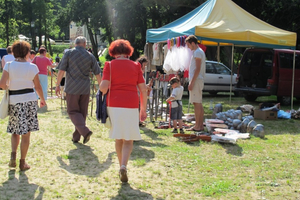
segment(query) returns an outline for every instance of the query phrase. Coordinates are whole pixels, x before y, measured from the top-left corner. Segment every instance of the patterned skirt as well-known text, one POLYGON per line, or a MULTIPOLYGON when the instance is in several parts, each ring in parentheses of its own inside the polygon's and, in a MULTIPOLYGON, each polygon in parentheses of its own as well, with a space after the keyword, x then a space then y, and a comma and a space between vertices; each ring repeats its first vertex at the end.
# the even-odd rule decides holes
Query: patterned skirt
POLYGON ((7 132, 13 134, 22 135, 27 133, 30 132, 39 130, 39 126, 37 116, 38 105, 37 101, 30 101, 22 103, 18 103, 14 105, 9 105, 9 121, 7 129, 7 132))

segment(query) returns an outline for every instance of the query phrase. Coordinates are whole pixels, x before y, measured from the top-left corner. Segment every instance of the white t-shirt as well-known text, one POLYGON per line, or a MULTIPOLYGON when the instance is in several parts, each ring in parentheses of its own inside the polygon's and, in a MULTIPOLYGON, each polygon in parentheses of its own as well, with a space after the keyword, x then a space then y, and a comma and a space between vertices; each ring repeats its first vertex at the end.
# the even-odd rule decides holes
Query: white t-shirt
MULTIPOLYGON (((9 90, 18 90, 30 88, 34 88, 33 78, 39 73, 39 71, 36 65, 32 63, 26 62, 19 62, 13 61, 5 64, 4 69, 6 71, 9 73, 9 90)), ((10 95, 10 104, 22 103, 30 101, 34 101, 38 99, 34 91, 33 93, 29 93, 17 95, 10 95)))
POLYGON ((4 63, 6 64, 8 62, 16 60, 15 59, 15 58, 12 54, 8 54, 2 57, 4 58, 1 59, 4 59, 4 63))
POLYGON ((173 108, 178 107, 178 104, 176 100, 180 100, 179 103, 181 105, 182 105, 182 101, 181 101, 184 89, 183 86, 179 86, 179 87, 174 88, 172 91, 171 97, 173 97, 176 99, 172 101, 172 103, 171 107, 173 108))
POLYGON ((193 77, 196 69, 196 62, 195 58, 200 58, 201 60, 201 67, 200 72, 197 78, 197 79, 201 79, 203 80, 205 76, 205 70, 206 66, 205 59, 206 59, 205 54, 202 49, 198 48, 193 52, 193 55, 191 59, 191 63, 189 69, 189 80, 192 80, 193 77))

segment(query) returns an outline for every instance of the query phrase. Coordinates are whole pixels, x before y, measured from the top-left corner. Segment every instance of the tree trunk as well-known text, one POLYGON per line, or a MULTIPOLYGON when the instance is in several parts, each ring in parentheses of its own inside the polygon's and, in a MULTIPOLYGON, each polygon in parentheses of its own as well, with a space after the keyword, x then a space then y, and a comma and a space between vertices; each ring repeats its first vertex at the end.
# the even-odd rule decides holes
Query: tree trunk
POLYGON ((97 61, 99 61, 99 58, 97 54, 98 54, 97 49, 97 48, 93 35, 91 28, 87 27, 88 33, 92 44, 93 52, 94 55, 97 61))
MULTIPOLYGON (((49 44, 49 52, 52 57, 53 55, 52 49, 49 37, 47 37, 49 44)), ((47 33, 47 35, 48 35, 48 34, 47 33)))
POLYGON ((155 11, 153 7, 150 7, 150 13, 152 13, 152 21, 151 19, 152 24, 152 28, 156 28, 156 22, 155 18, 156 20, 155 15, 155 11))
POLYGON ((9 45, 9 15, 8 2, 9 1, 5 0, 5 6, 6 12, 5 10, 6 15, 5 19, 6 17, 6 42, 8 47, 9 45))
POLYGON ((48 36, 47 32, 47 28, 46 17, 44 19, 44 24, 45 28, 43 29, 45 29, 44 42, 45 48, 48 49, 47 46, 47 34, 48 36))

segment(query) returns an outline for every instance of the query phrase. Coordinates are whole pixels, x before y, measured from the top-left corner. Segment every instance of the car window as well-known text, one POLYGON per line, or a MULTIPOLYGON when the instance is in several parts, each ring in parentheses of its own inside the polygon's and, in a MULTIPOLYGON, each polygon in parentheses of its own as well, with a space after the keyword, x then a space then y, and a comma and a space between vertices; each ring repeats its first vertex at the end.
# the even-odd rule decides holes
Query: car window
POLYGON ((214 66, 216 70, 216 74, 231 75, 230 70, 223 65, 218 63, 219 64, 214 64, 214 66))
POLYGON ((262 65, 264 67, 269 67, 267 68, 272 67, 273 59, 273 55, 271 54, 263 54, 262 65))
POLYGON ((242 64, 244 66, 254 67, 258 67, 262 66, 271 67, 272 65, 273 58, 273 54, 270 52, 249 52, 249 51, 245 53, 243 57, 242 64))
POLYGON ((214 75, 215 71, 213 64, 211 63, 206 62, 206 73, 213 73, 214 75))
POLYGON ((259 66, 261 59, 262 54, 258 52, 247 52, 243 59, 243 65, 246 66, 259 66))
MULTIPOLYGON (((293 54, 289 53, 281 53, 283 52, 279 53, 279 59, 280 67, 283 68, 287 68, 292 69, 293 67, 293 54)), ((295 63, 295 67, 296 69, 300 69, 300 59, 298 54, 296 54, 295 63)))

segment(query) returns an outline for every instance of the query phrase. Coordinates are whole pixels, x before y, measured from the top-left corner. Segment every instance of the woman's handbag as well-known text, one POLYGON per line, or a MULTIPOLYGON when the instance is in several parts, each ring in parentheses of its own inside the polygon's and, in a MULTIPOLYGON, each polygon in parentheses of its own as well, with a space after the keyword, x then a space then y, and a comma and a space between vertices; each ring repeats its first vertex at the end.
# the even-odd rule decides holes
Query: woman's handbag
MULTIPOLYGON (((9 104, 9 93, 8 86, 7 88, 0 104, 0 118, 3 119, 7 117, 8 116, 9 104)), ((9 69, 10 63, 8 63, 8 71, 9 69)))
MULTIPOLYGON (((102 124, 103 123, 106 128, 111 128, 111 122, 109 117, 107 113, 107 106, 106 102, 107 94, 109 91, 105 94, 103 95, 101 91, 99 89, 96 95, 96 117, 99 122, 100 120, 102 124)), ((110 77, 111 79, 111 76, 110 77)))
POLYGON ((110 121, 109 117, 107 113, 107 107, 106 100, 107 94, 102 95, 102 93, 99 89, 96 95, 96 106, 97 104, 96 111, 96 116, 97 120, 104 124, 106 128, 110 128, 110 121))
POLYGON ((0 118, 3 119, 7 117, 8 115, 9 101, 9 97, 8 90, 7 88, 0 104, 0 118))

